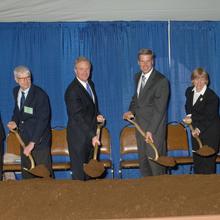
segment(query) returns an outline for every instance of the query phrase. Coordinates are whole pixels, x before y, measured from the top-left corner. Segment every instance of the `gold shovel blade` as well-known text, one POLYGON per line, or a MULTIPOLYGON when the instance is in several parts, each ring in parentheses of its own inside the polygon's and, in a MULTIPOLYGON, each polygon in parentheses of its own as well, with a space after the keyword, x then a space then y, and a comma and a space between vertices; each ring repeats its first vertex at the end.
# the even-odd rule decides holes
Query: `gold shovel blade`
POLYGON ((84 172, 89 176, 95 178, 101 176, 105 170, 103 163, 93 159, 91 160, 90 160, 88 164, 84 164, 84 172))

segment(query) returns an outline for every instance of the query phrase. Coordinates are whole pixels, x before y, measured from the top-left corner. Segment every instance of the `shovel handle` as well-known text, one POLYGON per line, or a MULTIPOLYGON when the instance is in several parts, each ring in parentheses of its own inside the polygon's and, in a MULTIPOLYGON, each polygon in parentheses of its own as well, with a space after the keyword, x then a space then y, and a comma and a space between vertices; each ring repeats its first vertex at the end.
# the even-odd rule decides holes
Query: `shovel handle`
POLYGON ((98 144, 96 144, 94 148, 94 152, 93 157, 94 160, 97 160, 98 148, 98 144))
MULTIPOLYGON (((196 139, 199 145, 199 148, 202 148, 203 146, 200 138, 196 135, 194 138, 196 139)), ((194 129, 192 125, 190 124, 189 123, 190 130, 193 131, 194 131, 194 129)))
MULTIPOLYGON (((98 139, 100 139, 100 137, 101 129, 104 123, 101 123, 97 125, 96 136, 97 134, 98 139)), ((95 144, 93 158, 95 160, 97 160, 98 148, 99 148, 98 144, 95 144)))
MULTIPOLYGON (((192 119, 190 118, 188 119, 183 119, 183 122, 187 125, 188 125, 192 133, 194 130, 194 129, 191 123, 192 123, 192 119)), ((196 135, 194 138, 196 139, 199 145, 199 148, 202 148, 203 146, 200 138, 196 135)))
MULTIPOLYGON (((127 118, 126 120, 128 121, 136 127, 136 128, 144 138, 146 138, 145 132, 141 129, 141 128, 134 120, 127 118)), ((153 149, 155 153, 155 157, 154 159, 150 157, 149 158, 149 159, 154 160, 158 160, 159 156, 158 151, 155 145, 150 141, 146 141, 146 139, 145 139, 146 143, 150 144, 150 145, 153 149)))
MULTIPOLYGON (((10 129, 11 132, 14 133, 19 142, 23 149, 27 148, 26 147, 24 142, 20 136, 17 129, 10 129)), ((36 168, 35 167, 35 162, 31 154, 31 152, 28 156, 29 159, 31 163, 31 168, 30 169, 36 168)), ((25 168, 23 169, 27 170, 29 169, 25 168)))

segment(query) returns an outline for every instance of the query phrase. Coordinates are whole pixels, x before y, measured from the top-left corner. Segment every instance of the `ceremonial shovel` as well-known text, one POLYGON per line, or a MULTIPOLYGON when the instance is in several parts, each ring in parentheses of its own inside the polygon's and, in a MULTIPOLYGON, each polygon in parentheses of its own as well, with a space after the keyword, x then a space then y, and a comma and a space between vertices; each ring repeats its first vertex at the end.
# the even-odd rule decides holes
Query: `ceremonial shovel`
MULTIPOLYGON (((163 166, 168 167, 174 167, 176 164, 176 162, 173 157, 163 156, 159 156, 158 150, 157 149, 155 145, 150 141, 146 141, 145 139, 146 143, 150 144, 150 145, 153 149, 155 153, 155 158, 149 157, 148 158, 153 161, 163 166)), ((127 118, 125 119, 128 121, 136 127, 136 128, 144 138, 146 138, 145 133, 135 121, 131 119, 127 118)))
MULTIPOLYGON (((201 156, 206 157, 210 156, 214 154, 215 154, 215 150, 211 147, 210 147, 207 145, 202 145, 202 143, 199 137, 197 135, 195 138, 197 141, 199 145, 199 149, 195 152, 201 156)), ((191 123, 192 123, 192 119, 190 118, 186 118, 182 120, 184 121, 183 122, 189 126, 191 131, 194 131, 194 129, 191 123)))
MULTIPOLYGON (((98 149, 99 147, 97 143, 94 148, 94 150, 93 159, 90 160, 88 164, 84 164, 84 171, 88 176, 93 177, 93 178, 98 177, 102 175, 104 171, 105 170, 104 165, 103 163, 97 160, 98 149)), ((101 128, 103 125, 103 123, 97 125, 97 130, 96 135, 97 135, 99 139, 100 137, 101 128)))
MULTIPOLYGON (((31 165, 30 169, 24 168, 23 169, 35 176, 42 177, 44 177, 45 178, 50 176, 50 173, 48 169, 43 165, 42 164, 35 166, 35 162, 31 154, 31 152, 28 156, 29 159, 31 163, 31 165)), ((25 145, 22 139, 18 133, 17 129, 10 129, 11 132, 14 133, 19 142, 23 149, 25 149, 26 146, 25 145)))

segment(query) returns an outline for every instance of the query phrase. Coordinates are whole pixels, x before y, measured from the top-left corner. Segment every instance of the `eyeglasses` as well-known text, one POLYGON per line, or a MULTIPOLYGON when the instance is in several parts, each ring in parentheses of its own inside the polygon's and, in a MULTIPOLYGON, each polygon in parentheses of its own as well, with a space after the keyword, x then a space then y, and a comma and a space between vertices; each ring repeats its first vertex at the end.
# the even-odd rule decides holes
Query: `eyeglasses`
POLYGON ((30 78, 30 76, 26 76, 28 77, 15 77, 19 80, 29 80, 30 78))

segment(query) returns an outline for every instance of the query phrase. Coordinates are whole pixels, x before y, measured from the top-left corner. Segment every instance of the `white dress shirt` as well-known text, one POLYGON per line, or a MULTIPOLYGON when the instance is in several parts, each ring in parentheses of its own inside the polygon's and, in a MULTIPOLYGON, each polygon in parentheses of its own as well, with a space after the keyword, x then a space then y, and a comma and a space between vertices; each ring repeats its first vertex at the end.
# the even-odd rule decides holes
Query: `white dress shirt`
POLYGON ((87 92, 86 84, 87 82, 89 86, 92 94, 92 98, 94 103, 95 103, 95 98, 92 90, 88 82, 89 81, 85 82, 81 80, 77 77, 78 80, 86 90, 87 92))
POLYGON ((146 83, 150 76, 153 71, 153 67, 148 73, 144 73, 142 72, 141 76, 138 83, 137 91, 138 97, 140 92, 142 81, 142 76, 144 76, 145 82, 144 87, 146 84, 146 83))
POLYGON ((25 100, 27 96, 30 88, 29 88, 25 90, 23 90, 20 88, 18 93, 17 100, 17 104, 20 110, 20 102, 22 94, 22 92, 24 92, 25 100))
POLYGON ((195 86, 192 91, 194 91, 193 100, 193 105, 194 105, 200 96, 200 95, 204 95, 205 92, 207 88, 207 86, 206 84, 200 92, 197 92, 195 86))

